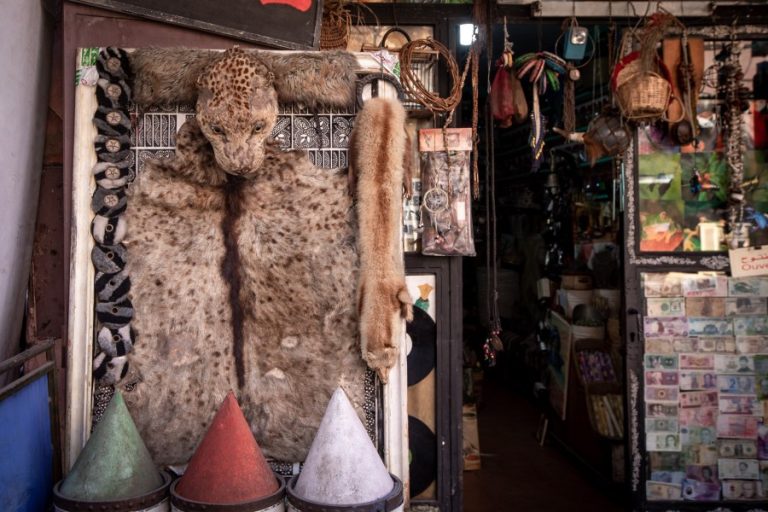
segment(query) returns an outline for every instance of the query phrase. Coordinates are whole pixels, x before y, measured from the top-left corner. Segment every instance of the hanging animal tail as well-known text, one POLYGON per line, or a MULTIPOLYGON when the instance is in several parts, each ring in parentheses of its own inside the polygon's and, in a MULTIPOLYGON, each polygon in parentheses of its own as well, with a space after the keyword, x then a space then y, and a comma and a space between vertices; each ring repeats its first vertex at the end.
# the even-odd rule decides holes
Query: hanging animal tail
POLYGON ((397 100, 375 98, 366 102, 356 118, 351 160, 356 175, 357 213, 359 228, 358 241, 360 256, 360 275, 358 287, 358 307, 362 356, 370 368, 376 371, 382 381, 387 382, 388 372, 398 361, 399 350, 398 343, 401 336, 403 318, 410 320, 412 316, 412 301, 406 287, 401 242, 402 231, 401 222, 404 176, 403 164, 406 150, 405 111, 397 100))

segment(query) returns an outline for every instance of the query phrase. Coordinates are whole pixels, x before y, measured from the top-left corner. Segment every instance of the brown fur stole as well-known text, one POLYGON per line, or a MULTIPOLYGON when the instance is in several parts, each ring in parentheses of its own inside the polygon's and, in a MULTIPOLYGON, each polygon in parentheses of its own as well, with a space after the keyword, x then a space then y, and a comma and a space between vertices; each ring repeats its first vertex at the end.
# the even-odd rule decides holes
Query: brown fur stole
POLYGON ((398 357, 398 341, 401 335, 403 318, 411 319, 411 300, 405 284, 401 240, 401 220, 403 189, 403 165, 406 143, 405 112, 399 101, 376 98, 367 101, 357 117, 351 158, 357 181, 359 235, 358 241, 361 257, 358 302, 362 354, 369 367, 375 370, 383 382, 387 382, 388 370, 396 364, 398 357))
MULTIPOLYGON (((259 57, 275 76, 275 86, 281 103, 295 103, 314 109, 321 105, 342 108, 349 107, 355 103, 357 59, 348 52, 282 53, 253 50, 245 50, 259 57)), ((220 53, 212 50, 197 50, 182 48, 149 48, 135 50, 129 57, 135 78, 133 93, 135 102, 142 106, 179 103, 194 104, 197 98, 196 80, 220 53)))

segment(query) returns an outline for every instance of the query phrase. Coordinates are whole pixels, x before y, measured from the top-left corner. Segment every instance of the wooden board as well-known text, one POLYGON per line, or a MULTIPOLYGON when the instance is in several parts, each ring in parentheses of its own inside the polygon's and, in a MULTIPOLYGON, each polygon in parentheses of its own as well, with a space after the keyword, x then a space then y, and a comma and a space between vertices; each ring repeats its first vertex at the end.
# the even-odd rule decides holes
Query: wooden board
POLYGON ((227 36, 279 48, 294 49, 317 49, 319 45, 320 27, 323 0, 202 0, 191 2, 182 0, 76 0, 76 2, 100 7, 111 10, 227 36))

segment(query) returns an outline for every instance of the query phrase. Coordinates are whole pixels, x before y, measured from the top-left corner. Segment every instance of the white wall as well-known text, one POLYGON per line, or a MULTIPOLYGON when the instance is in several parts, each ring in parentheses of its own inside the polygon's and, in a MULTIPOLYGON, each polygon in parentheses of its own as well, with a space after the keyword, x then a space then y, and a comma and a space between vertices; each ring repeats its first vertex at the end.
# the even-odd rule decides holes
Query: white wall
POLYGON ((0 68, 3 72, 0 78, 0 362, 17 352, 27 284, 42 162, 50 60, 50 28, 41 0, 0 0, 0 68))

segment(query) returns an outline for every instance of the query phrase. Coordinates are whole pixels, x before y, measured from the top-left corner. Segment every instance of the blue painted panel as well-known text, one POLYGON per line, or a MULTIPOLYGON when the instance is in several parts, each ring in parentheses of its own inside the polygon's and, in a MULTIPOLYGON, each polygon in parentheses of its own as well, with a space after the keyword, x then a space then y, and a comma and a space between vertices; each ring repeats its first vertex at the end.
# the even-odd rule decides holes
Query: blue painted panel
POLYGON ((13 395, 0 402, 0 512, 40 512, 47 509, 53 484, 52 479, 52 445, 48 395, 48 381, 46 375, 29 384, 13 395))

